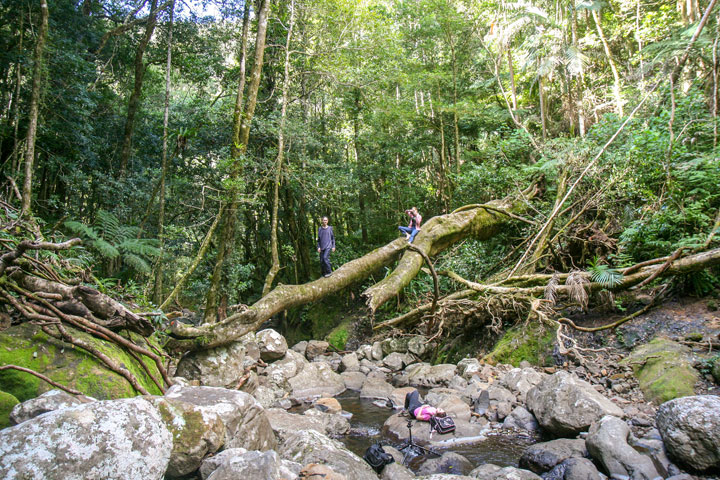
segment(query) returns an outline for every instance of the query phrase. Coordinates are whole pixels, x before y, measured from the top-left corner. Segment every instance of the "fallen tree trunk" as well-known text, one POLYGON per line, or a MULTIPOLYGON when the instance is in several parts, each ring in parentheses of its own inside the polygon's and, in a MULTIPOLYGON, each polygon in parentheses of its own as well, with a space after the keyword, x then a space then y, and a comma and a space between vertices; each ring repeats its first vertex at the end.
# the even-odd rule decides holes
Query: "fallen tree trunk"
MULTIPOLYGON (((218 323, 195 326, 175 322, 170 326, 171 336, 165 349, 178 353, 206 349, 228 344, 253 331, 274 315, 290 308, 316 301, 365 279, 379 269, 392 263, 400 253, 405 252, 398 265, 390 275, 364 292, 371 313, 388 300, 396 295, 418 274, 423 263, 423 255, 407 250, 408 244, 405 238, 398 238, 388 244, 342 266, 333 272, 332 277, 322 278, 302 285, 280 285, 247 309, 239 312, 218 323)), ((430 219, 415 240, 414 245, 429 256, 437 254, 457 242, 469 236, 488 238, 497 233, 503 225, 524 209, 523 199, 535 194, 537 188, 533 185, 520 195, 490 202, 487 206, 477 205, 469 209, 459 209, 455 212, 430 219)))

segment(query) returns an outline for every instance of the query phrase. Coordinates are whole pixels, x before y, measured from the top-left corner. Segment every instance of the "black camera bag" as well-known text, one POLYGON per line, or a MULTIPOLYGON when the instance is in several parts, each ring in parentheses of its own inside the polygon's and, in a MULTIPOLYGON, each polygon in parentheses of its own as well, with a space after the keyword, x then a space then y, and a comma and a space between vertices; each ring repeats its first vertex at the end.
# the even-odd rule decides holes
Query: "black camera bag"
POLYGON ((431 431, 434 430, 441 434, 446 434, 455 431, 456 427, 454 422, 452 418, 448 416, 434 416, 430 418, 430 425, 431 431))
POLYGON ((385 452, 380 443, 376 443, 368 448, 362 458, 372 467, 375 472, 379 474, 386 465, 394 462, 394 458, 389 454, 385 452))

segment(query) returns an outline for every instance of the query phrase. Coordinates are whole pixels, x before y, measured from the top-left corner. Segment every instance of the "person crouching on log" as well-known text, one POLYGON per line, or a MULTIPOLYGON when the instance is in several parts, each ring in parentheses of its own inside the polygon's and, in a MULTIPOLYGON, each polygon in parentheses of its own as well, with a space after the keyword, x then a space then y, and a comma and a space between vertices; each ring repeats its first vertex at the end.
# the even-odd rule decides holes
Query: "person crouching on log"
POLYGON ((422 221, 422 216, 418 212, 417 207, 412 207, 412 209, 405 210, 405 212, 410 218, 410 222, 408 227, 400 226, 398 227, 401 232, 405 234, 407 239, 409 243, 412 243, 415 237, 420 230, 420 225, 422 221))

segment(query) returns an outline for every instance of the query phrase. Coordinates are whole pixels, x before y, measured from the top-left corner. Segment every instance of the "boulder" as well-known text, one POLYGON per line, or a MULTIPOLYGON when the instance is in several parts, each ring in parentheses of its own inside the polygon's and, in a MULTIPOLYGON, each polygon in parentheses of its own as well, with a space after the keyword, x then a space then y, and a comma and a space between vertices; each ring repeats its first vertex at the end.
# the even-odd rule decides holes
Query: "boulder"
POLYGON ((365 344, 356 349, 356 353, 359 361, 360 360, 365 359, 369 359, 371 356, 372 346, 365 344))
POLYGON ((506 402, 512 404, 516 402, 516 396, 508 389, 496 384, 492 384, 487 390, 490 402, 506 402))
POLYGON ((342 357, 340 371, 343 372, 358 372, 360 368, 359 358, 357 353, 353 352, 347 354, 342 357))
POLYGON ((457 374, 466 380, 470 379, 481 370, 482 366, 478 359, 474 358, 466 358, 457 363, 457 374))
POLYGON ((439 457, 426 460, 421 466, 418 471, 418 475, 429 475, 439 473, 445 473, 457 475, 466 475, 473 469, 473 465, 468 459, 461 455, 453 452, 445 452, 439 457))
POLYGON ((342 377, 333 371, 331 367, 327 364, 322 362, 307 363, 302 370, 302 371, 288 381, 292 393, 292 397, 299 401, 311 401, 320 397, 334 397, 345 391, 345 383, 342 377))
MULTIPOLYGON (((40 326, 25 322, 0 331, 0 365, 15 365, 27 368, 44 375, 56 382, 79 391, 90 397, 102 400, 137 396, 137 392, 123 376, 107 368, 105 364, 92 355, 79 348, 69 348, 67 343, 48 336, 43 332, 40 326)), ((96 348, 134 374, 140 384, 151 394, 161 394, 160 390, 137 361, 121 347, 68 326, 67 330, 70 335, 96 348)), ((8 393, 21 402, 35 398, 55 387, 37 377, 17 370, 0 370, 0 391, 8 393)), ((154 362, 145 361, 146 365, 155 378, 161 378, 154 362)), ((147 340, 135 333, 128 333, 130 340, 141 344, 147 340)))
POLYGON ((322 412, 336 414, 341 412, 342 408, 340 403, 337 399, 333 398, 319 398, 313 402, 313 407, 318 410, 322 412))
POLYGON ((347 476, 337 473, 331 468, 329 466, 317 463, 311 463, 301 468, 298 478, 304 480, 310 480, 316 478, 320 478, 324 480, 350 480, 347 476))
MULTIPOLYGON (((468 445, 478 443, 486 439, 486 429, 484 425, 477 423, 472 423, 455 418, 456 431, 446 434, 439 434, 435 432, 431 434, 428 423, 423 421, 413 420, 412 425, 412 433, 414 442, 422 446, 426 446, 441 448, 450 448, 457 445, 468 445)), ((383 425, 381 432, 383 437, 388 439, 393 442, 402 443, 406 441, 409 437, 409 433, 407 425, 408 417, 398 414, 394 414, 389 417, 383 425)))
POLYGON ((470 478, 485 480, 542 480, 542 478, 535 474, 529 471, 512 467, 500 467, 493 464, 485 464, 476 468, 469 473, 470 478))
POLYGON ((313 463, 325 464, 336 472, 353 480, 377 480, 377 476, 370 466, 364 460, 348 450, 339 442, 313 430, 307 431, 298 431, 291 435, 283 441, 278 450, 283 458, 304 464, 313 463))
POLYGON ((232 448, 223 450, 215 455, 207 457, 203 460, 199 470, 199 473, 202 480, 206 480, 218 467, 233 457, 240 456, 248 452, 243 448, 232 448))
POLYGON ((397 409, 403 409, 406 395, 412 391, 417 390, 413 387, 403 387, 401 388, 395 388, 389 397, 393 404, 393 407, 397 409))
POLYGON ((421 357, 425 354, 428 348, 428 344, 427 337, 421 336, 413 336, 408 340, 407 349, 408 353, 421 357))
POLYGON ((365 374, 358 371, 354 372, 345 372, 341 373, 341 378, 343 379, 344 383, 346 389, 355 391, 359 391, 361 390, 366 378, 365 374))
POLYGON ((403 369, 410 362, 406 363, 406 355, 402 353, 392 352, 385 357, 382 361, 383 365, 390 369, 392 371, 399 371, 403 369))
POLYGON ((7 480, 20 479, 60 479, 65 480, 104 479, 143 480, 162 479, 169 462, 173 443, 171 434, 165 426, 157 409, 146 399, 138 397, 130 399, 93 402, 47 413, 0 431, 0 477, 7 480))
POLYGON ((310 340, 307 345, 305 352, 305 355, 308 360, 312 360, 323 355, 327 350, 330 344, 326 341, 314 340, 310 340))
POLYGON ((386 338, 380 342, 384 357, 393 353, 406 353, 408 350, 409 337, 397 337, 393 338, 386 338))
POLYGON ((449 395, 441 402, 436 406, 443 410, 456 421, 459 420, 469 422, 471 415, 471 410, 467 403, 462 400, 458 395, 449 395))
POLYGON ((225 427, 223 421, 216 413, 204 411, 203 408, 182 401, 161 397, 152 397, 147 399, 157 408, 166 427, 172 435, 172 450, 166 474, 166 478, 178 478, 183 477, 197 470, 207 454, 216 452, 225 442, 225 427))
POLYGON ((169 389, 164 397, 182 401, 202 407, 203 411, 217 414, 226 426, 224 443, 226 448, 245 448, 249 450, 269 450, 275 447, 276 441, 269 421, 262 406, 248 393, 214 387, 184 387, 175 385, 169 389))
POLYGON ((563 370, 545 378, 527 393, 527 407, 535 416, 542 428, 558 436, 573 436, 587 429, 594 422, 606 415, 622 417, 624 413, 620 408, 597 392, 592 385, 563 370))
POLYGON ((278 402, 282 400, 286 392, 282 389, 272 386, 266 386, 260 385, 253 391, 252 395, 262 407, 266 409, 275 406, 277 406, 278 402))
POLYGON ((394 390, 394 387, 382 378, 378 376, 368 376, 363 385, 360 394, 360 398, 381 399, 388 399, 392 394, 394 390))
POLYGON ((408 375, 407 381, 409 385, 417 387, 433 387, 446 386, 450 383, 454 376, 456 371, 456 366, 451 364, 430 365, 426 363, 413 364, 405 369, 408 375))
POLYGON ((366 357, 367 360, 374 361, 381 361, 384 356, 381 342, 374 342, 372 345, 369 357, 366 357))
MULTIPOLYGON (((406 467, 396 460, 396 461, 390 464, 386 465, 383 469, 380 474, 380 480, 413 480, 417 477, 406 467)), ((402 459, 402 454, 400 458, 402 459)))
POLYGON ((259 347, 261 359, 264 361, 269 363, 284 357, 288 349, 288 346, 285 338, 273 329, 266 329, 256 333, 257 343, 259 347))
POLYGON ((213 471, 207 478, 207 480, 237 480, 238 478, 264 480, 272 480, 285 478, 290 479, 296 478, 300 470, 300 465, 293 462, 288 462, 281 459, 276 451, 268 451, 264 452, 256 451, 248 451, 242 454, 233 456, 228 458, 213 471))
POLYGON ((517 396, 521 402, 524 402, 527 392, 541 381, 548 374, 540 373, 531 368, 514 368, 500 378, 499 383, 507 388, 517 396))
POLYGON ((11 424, 16 425, 42 414, 52 411, 71 407, 83 403, 76 397, 64 391, 55 389, 44 393, 38 397, 29 400, 14 406, 9 416, 11 424))
POLYGON ((346 434, 350 431, 350 422, 346 417, 339 413, 327 413, 314 409, 309 409, 304 412, 303 416, 318 420, 324 426, 324 433, 329 436, 335 437, 346 434))
POLYGON ((307 358, 306 355, 306 350, 308 345, 308 341, 300 341, 291 348, 294 351, 301 354, 303 357, 307 358))
POLYGON ((635 348, 631 354, 624 359, 622 363, 633 366, 633 374, 637 377, 639 385, 647 400, 659 404, 676 398, 693 395, 695 384, 699 377, 699 373, 692 366, 691 352, 689 348, 664 337, 658 337, 648 343, 635 348))
POLYGON ((583 458, 588 456, 588 452, 584 440, 580 439, 557 439, 551 441, 534 444, 526 449, 519 461, 519 467, 538 473, 543 473, 549 471, 559 464, 570 458, 583 458))
POLYGON ((601 480, 606 477, 601 475, 591 460, 584 458, 570 458, 557 465, 549 472, 543 475, 543 480, 601 480))
POLYGON ((264 368, 262 372, 262 377, 267 380, 262 380, 260 384, 270 384, 284 389, 289 390, 288 380, 292 378, 302 371, 305 365, 309 363, 302 355, 292 350, 288 350, 282 359, 278 360, 264 368))
POLYGON ((586 446, 591 457, 601 464, 611 478, 629 478, 633 480, 652 480, 658 478, 662 478, 658 473, 650 457, 640 454, 627 443, 627 439, 631 435, 629 426, 617 417, 606 416, 592 425, 586 440, 586 446))
POLYGON ((532 413, 522 406, 518 406, 506 417, 503 423, 503 428, 511 428, 532 431, 536 431, 541 428, 532 413))
MULTIPOLYGON (((184 356, 178 363, 176 374, 189 380, 197 380, 202 385, 216 387, 227 387, 231 388, 236 386, 245 372, 247 351, 243 341, 238 341, 225 346, 192 352, 184 356)), ((249 356, 247 360, 253 363, 249 356)))
POLYGON ((707 395, 701 395, 675 399, 661 405, 657 411, 656 422, 669 456, 682 464, 701 470, 713 468, 720 468, 720 397, 707 395))

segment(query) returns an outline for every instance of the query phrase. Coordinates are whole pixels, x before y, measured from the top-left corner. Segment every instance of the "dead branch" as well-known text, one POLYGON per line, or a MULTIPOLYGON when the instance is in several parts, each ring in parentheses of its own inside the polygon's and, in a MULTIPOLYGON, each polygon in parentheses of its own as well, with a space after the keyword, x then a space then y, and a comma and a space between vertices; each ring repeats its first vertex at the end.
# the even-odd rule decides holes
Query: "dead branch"
POLYGON ((41 242, 37 242, 26 240, 21 241, 14 250, 0 256, 0 276, 4 273, 7 267, 14 263, 19 258, 28 250, 46 250, 55 251, 68 249, 81 243, 80 238, 74 238, 63 243, 41 242))
POLYGON ((5 370, 12 369, 20 371, 31 374, 39 378, 49 384, 55 387, 74 395, 84 395, 77 390, 70 388, 56 382, 46 376, 39 373, 33 370, 27 368, 14 365, 4 365, 0 367, 0 371, 5 370))
POLYGON ((423 250, 412 244, 408 244, 408 249, 412 250, 420 254, 423 258, 425 262, 428 266, 432 275, 434 287, 433 292, 433 299, 430 312, 431 316, 435 311, 437 306, 437 301, 439 297, 439 284, 437 274, 431 261, 427 254, 423 250))

